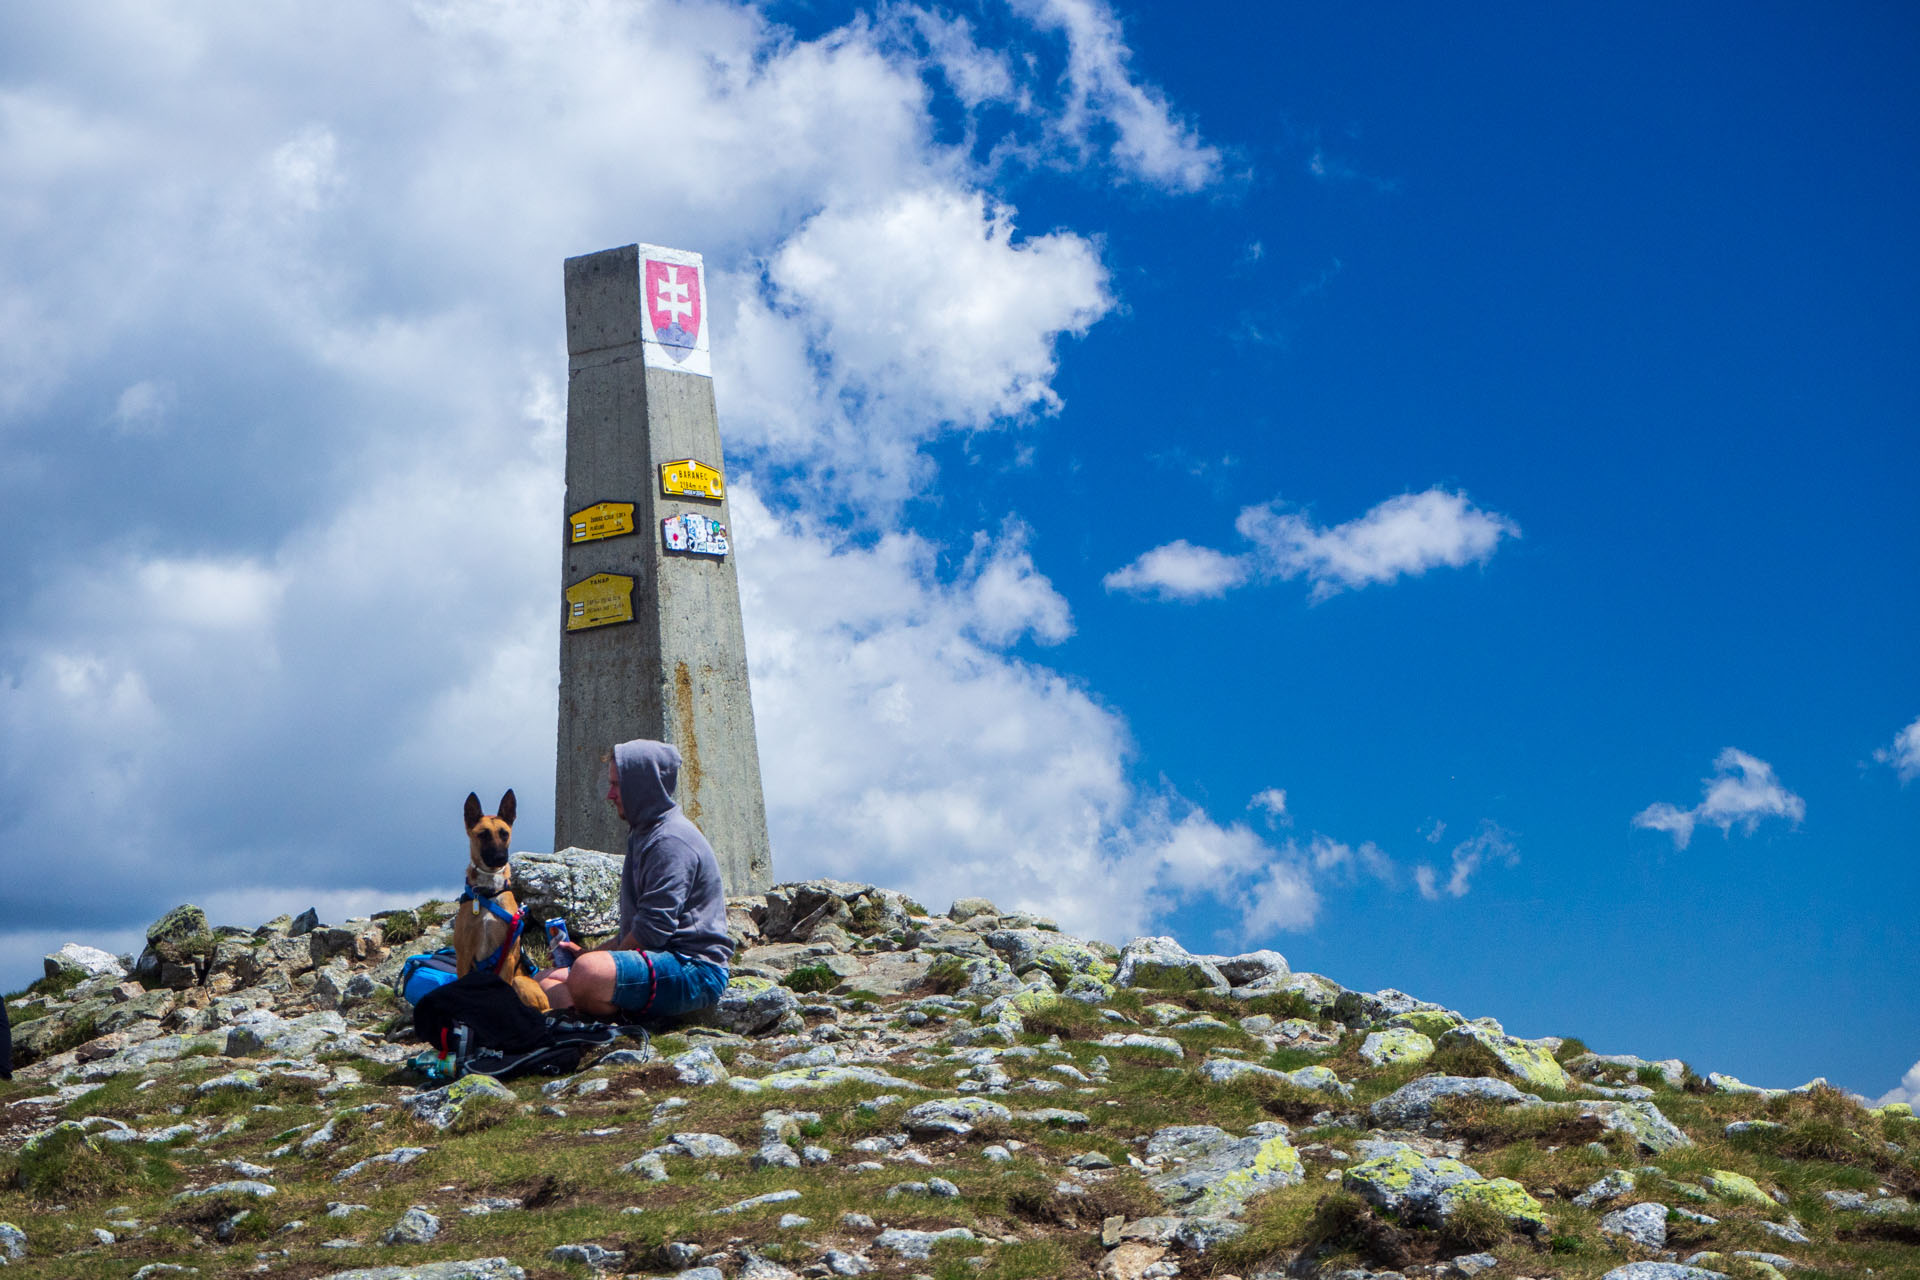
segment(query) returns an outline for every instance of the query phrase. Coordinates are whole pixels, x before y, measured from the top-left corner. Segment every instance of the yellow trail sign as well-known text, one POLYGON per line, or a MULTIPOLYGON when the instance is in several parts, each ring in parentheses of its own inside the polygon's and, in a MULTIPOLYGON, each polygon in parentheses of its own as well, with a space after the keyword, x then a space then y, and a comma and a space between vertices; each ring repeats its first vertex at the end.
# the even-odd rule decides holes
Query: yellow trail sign
POLYGON ((637 528, 634 515, 635 503, 601 502, 568 516, 570 540, 574 544, 634 533, 637 528))
POLYGON ((635 618, 632 599, 634 579, 629 576, 602 573, 592 576, 565 589, 566 611, 565 630, 574 631, 631 621, 635 618))
POLYGON ((693 459, 685 459, 661 464, 661 485, 663 495, 718 499, 725 497, 723 476, 719 470, 693 459))

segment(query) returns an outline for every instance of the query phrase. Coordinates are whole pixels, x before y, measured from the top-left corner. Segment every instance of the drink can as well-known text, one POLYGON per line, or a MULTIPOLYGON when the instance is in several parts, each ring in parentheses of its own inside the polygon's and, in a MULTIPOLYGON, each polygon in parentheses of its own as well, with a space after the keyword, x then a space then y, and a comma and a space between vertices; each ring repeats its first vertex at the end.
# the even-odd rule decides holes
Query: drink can
POLYGON ((559 944, 569 940, 569 934, 564 918, 554 918, 546 921, 544 926, 551 946, 557 948, 559 944))

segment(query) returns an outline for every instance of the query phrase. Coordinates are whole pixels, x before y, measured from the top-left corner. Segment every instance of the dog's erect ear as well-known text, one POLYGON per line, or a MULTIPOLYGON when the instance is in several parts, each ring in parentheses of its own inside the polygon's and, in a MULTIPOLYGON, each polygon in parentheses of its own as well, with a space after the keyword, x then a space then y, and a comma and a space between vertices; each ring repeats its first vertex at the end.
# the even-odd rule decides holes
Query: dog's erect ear
POLYGON ((470 793, 465 802, 464 816, 466 829, 470 832, 474 829, 484 815, 476 793, 470 793))
POLYGON ((514 822, 517 808, 516 799, 513 791, 509 789, 502 797, 496 815, 504 822, 511 826, 514 822))

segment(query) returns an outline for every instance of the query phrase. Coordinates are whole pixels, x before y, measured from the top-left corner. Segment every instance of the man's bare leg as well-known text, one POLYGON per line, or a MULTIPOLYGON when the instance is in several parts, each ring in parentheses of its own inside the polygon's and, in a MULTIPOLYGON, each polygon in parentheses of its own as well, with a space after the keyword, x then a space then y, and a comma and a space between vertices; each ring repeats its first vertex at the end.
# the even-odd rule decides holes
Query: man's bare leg
POLYGON ((616 972, 612 954, 608 952, 581 952, 568 969, 554 970, 541 976, 540 983, 547 993, 550 1005, 553 1009, 576 1008, 594 1017, 612 1017, 618 1012, 612 1000, 616 982, 616 972))

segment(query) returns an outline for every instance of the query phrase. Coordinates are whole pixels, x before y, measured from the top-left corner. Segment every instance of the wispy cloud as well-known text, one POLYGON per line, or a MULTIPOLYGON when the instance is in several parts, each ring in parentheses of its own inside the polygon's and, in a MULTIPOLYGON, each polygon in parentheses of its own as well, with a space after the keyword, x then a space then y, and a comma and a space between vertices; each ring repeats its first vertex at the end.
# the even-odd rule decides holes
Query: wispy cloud
POLYGON ((1307 580, 1315 602, 1368 585, 1387 583, 1439 567, 1460 567, 1488 560, 1503 540, 1520 537, 1520 528, 1510 517, 1478 508, 1463 493, 1437 488, 1392 497, 1353 520, 1329 527, 1317 526, 1307 515, 1276 502, 1242 509, 1235 528, 1253 546, 1235 556, 1181 540, 1152 549, 1103 580, 1107 589, 1182 601, 1216 597, 1251 580, 1307 580))
POLYGON ((1099 0, 1016 0, 1015 7, 1038 28, 1063 32, 1067 43, 1066 103, 1059 116, 1058 133, 1078 150, 1087 151, 1104 139, 1116 166, 1152 184, 1177 192, 1196 192, 1219 180, 1223 162, 1219 149, 1203 141, 1194 125, 1178 118, 1163 91, 1137 80, 1130 69, 1131 55, 1120 24, 1110 7, 1099 0))
MULTIPOLYGON (((1444 896, 1458 898, 1465 896, 1469 890, 1473 876, 1488 862, 1512 867, 1519 862, 1518 852, 1509 834, 1494 822, 1483 822, 1474 836, 1453 847, 1450 872, 1442 884, 1439 872, 1428 863, 1416 867, 1413 874, 1421 896, 1435 902, 1444 896)), ((1435 841, 1444 827, 1438 823, 1428 838, 1435 841)))
POLYGON ((1896 734, 1891 744, 1874 752, 1874 758, 1877 762, 1891 766, 1903 784, 1920 776, 1920 717, 1916 719, 1896 734))
POLYGON ((1653 803, 1631 820, 1636 827, 1667 832, 1672 836, 1677 850, 1687 848, 1697 824, 1708 823, 1729 834, 1736 825, 1750 835, 1762 820, 1779 817, 1796 824, 1805 818, 1805 801, 1779 783, 1771 764, 1730 746, 1715 759, 1715 775, 1703 780, 1703 800, 1687 810, 1666 802, 1653 803))

